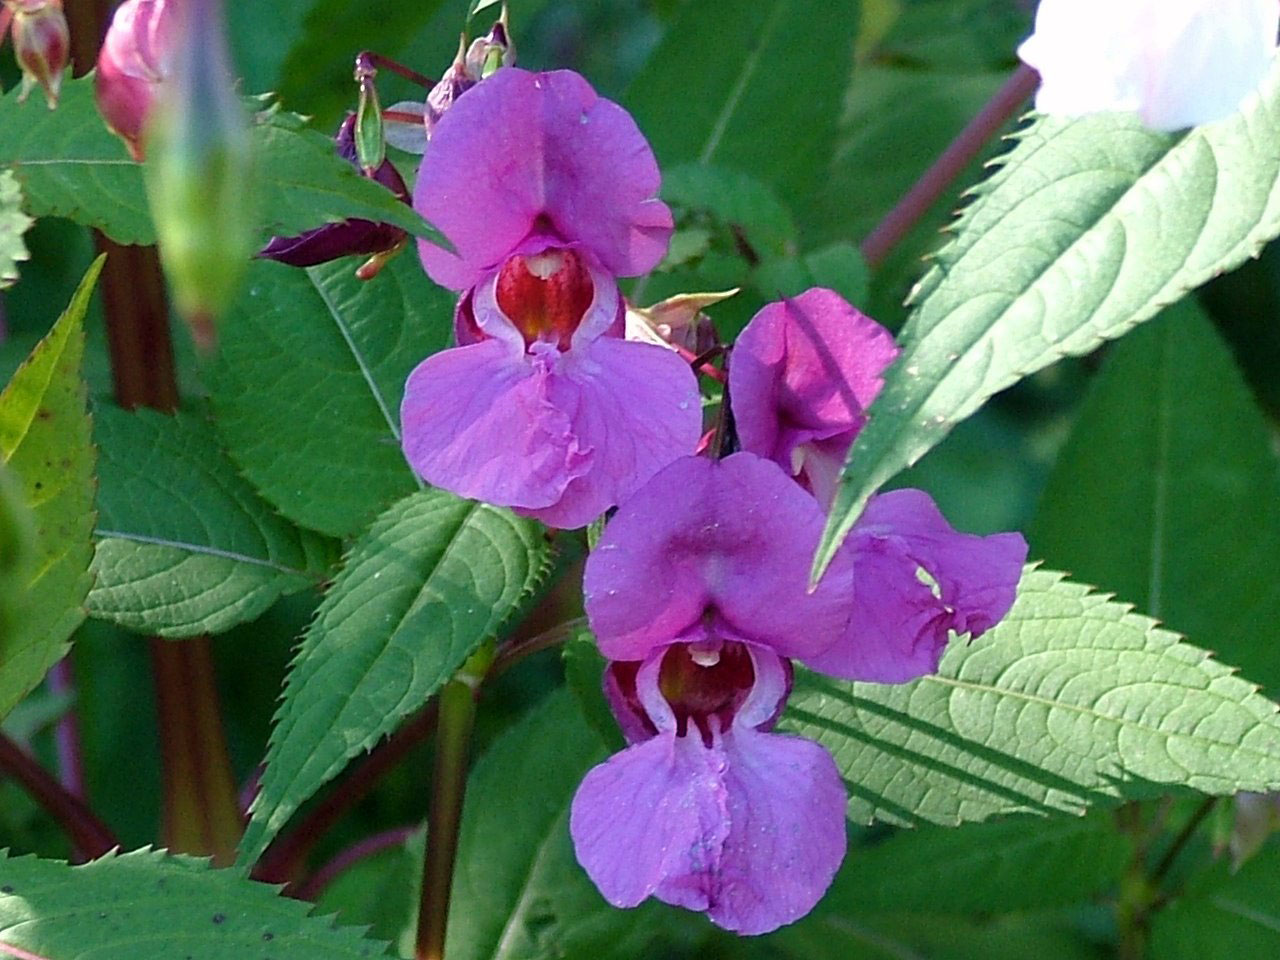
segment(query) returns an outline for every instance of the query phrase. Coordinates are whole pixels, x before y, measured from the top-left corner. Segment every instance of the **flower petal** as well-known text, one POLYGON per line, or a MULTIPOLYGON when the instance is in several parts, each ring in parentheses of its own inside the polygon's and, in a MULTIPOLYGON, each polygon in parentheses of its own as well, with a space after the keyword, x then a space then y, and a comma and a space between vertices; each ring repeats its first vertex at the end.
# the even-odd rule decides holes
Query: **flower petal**
POLYGON ((839 638, 848 619, 849 559, 841 555, 813 594, 808 592, 808 571, 825 519, 816 502, 772 463, 744 452, 720 461, 688 456, 670 465, 624 502, 587 561, 584 583, 587 614, 606 657, 632 661, 704 624, 704 613, 713 612, 725 637, 769 647, 780 656, 814 656, 839 638))
POLYGON ((726 812, 726 790, 722 782, 724 755, 703 746, 700 738, 678 737, 670 730, 620 752, 591 770, 580 785, 571 806, 570 827, 577 858, 607 901, 618 907, 636 907, 669 878, 703 874, 713 868, 730 827, 726 812))
POLYGON ((702 415, 696 379, 686 362, 661 347, 605 336, 565 355, 556 375, 575 396, 569 429, 580 448, 592 451, 591 467, 570 479, 557 502, 531 513, 549 526, 567 529, 583 526, 625 499, 663 467, 695 450, 701 432, 702 415))
POLYGON ((1034 33, 1018 50, 1022 59, 1040 72, 1042 82, 1035 104, 1042 113, 1071 115, 1103 111, 1139 111, 1148 127, 1171 131, 1228 116, 1261 81, 1275 54, 1280 8, 1273 0, 1040 0, 1034 33))
POLYGON ((799 296, 770 304, 755 315, 736 342, 729 367, 730 395, 738 434, 744 450, 772 459, 790 473, 796 472, 794 452, 799 445, 821 443, 823 453, 832 452, 841 459, 865 421, 865 412, 883 386, 883 373, 900 352, 888 331, 829 289, 814 288, 799 296))
MULTIPOLYGON (((847 793, 831 755, 821 745, 801 737, 760 732, 736 726, 724 738, 725 769, 724 776, 730 830, 722 848, 707 910, 710 919, 723 928, 747 935, 764 934, 806 915, 825 894, 846 852, 845 806, 847 793)), ((673 889, 688 885, 674 879, 656 889, 658 898, 674 903, 673 889)))
POLYGON ((557 504, 570 483, 591 468, 594 451, 580 443, 571 426, 578 398, 577 390, 543 364, 526 358, 509 344, 497 339, 442 351, 426 359, 410 374, 401 408, 404 452, 409 463, 428 483, 467 497, 501 505, 534 509, 557 504))
POLYGON ((455 244, 457 256, 423 240, 418 248, 427 273, 439 284, 459 291, 474 285, 482 273, 497 266, 544 220, 564 243, 579 243, 615 275, 630 276, 647 272, 664 256, 672 228, 671 212, 656 196, 661 178, 651 150, 629 114, 615 103, 598 97, 584 78, 568 70, 537 74, 508 66, 465 93, 436 126, 415 187, 414 206, 455 244))
POLYGON ((905 682, 935 671, 951 631, 978 637, 1004 617, 1013 603, 1027 551, 1025 540, 1017 532, 982 536, 954 532, 926 492, 904 488, 874 497, 853 529, 844 551, 853 555, 853 610, 844 640, 822 654, 806 661, 815 670, 846 678, 888 683, 905 682), (936 592, 917 575, 921 568, 936 583, 936 592))

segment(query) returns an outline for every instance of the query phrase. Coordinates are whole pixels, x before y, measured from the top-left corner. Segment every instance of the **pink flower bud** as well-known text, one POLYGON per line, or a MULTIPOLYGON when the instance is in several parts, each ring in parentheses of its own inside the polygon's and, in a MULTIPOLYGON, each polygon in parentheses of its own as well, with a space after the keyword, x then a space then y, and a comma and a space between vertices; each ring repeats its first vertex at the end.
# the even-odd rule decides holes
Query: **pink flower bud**
POLYGON ((24 100, 37 84, 43 89, 50 110, 56 107, 62 76, 68 62, 69 44, 68 26, 59 0, 6 0, 14 15, 11 29, 16 59, 23 72, 22 89, 18 100, 24 100))
POLYGON ((116 11, 99 54, 95 83, 95 92, 99 108, 109 128, 124 140, 135 160, 143 159, 143 132, 161 85, 170 75, 174 38, 173 6, 166 0, 127 0, 116 11))

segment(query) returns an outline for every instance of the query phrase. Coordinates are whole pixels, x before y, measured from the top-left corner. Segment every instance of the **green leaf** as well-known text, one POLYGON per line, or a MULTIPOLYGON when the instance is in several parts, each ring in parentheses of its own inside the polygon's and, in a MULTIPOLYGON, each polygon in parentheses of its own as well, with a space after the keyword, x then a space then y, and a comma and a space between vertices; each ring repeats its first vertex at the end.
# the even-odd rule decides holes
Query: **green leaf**
POLYGON ((113 854, 80 866, 32 857, 13 858, 0 850, 0 942, 41 956, 66 960, 127 957, 131 960, 172 960, 176 957, 227 958, 269 957, 275 960, 353 960, 386 955, 385 944, 363 939, 359 930, 335 927, 331 920, 308 916, 312 905, 279 896, 276 888, 246 880, 232 870, 211 870, 205 861, 145 849, 123 854, 113 854))
POLYGON ((623 100, 650 141, 664 169, 687 160, 750 171, 790 204, 806 198, 823 178, 832 158, 835 128, 851 73, 853 42, 858 26, 858 5, 817 0, 766 0, 727 8, 715 3, 685 3, 623 100))
POLYGON ((34 549, 34 523, 18 483, 4 463, 0 461, 0 643, 16 627, 29 601, 27 592, 34 549))
POLYGON ((1257 254, 1266 241, 1280 233, 1280 155, 1273 146, 1280 133, 1280 68, 1278 64, 1260 93, 1235 117, 1176 136, 1146 131, 1135 117, 1112 114, 1039 120, 1020 135, 1019 142, 959 219, 955 241, 942 250, 914 295, 916 307, 903 335, 904 349, 849 456, 815 568, 823 569, 873 491, 904 467, 910 465, 992 395, 1063 356, 1083 354, 1131 329, 1203 282, 1257 254))
POLYGON ((1150 957, 1154 960, 1233 960, 1276 956, 1280 948, 1280 850, 1274 843, 1232 875, 1225 860, 1197 879, 1188 894, 1175 900, 1155 917, 1152 927, 1150 957))
POLYGON ((269 262, 254 262, 241 297, 221 326, 219 355, 208 374, 217 427, 232 458, 263 495, 296 523, 339 537, 360 531, 386 506, 418 488, 399 446, 399 406, 406 377, 418 362, 445 345, 451 330, 453 298, 429 281, 410 252, 393 260, 374 280, 363 282, 354 277, 352 261, 340 261, 303 270, 269 262))
POLYGON ((0 290, 9 286, 18 279, 17 264, 30 258, 22 238, 27 229, 32 225, 33 221, 21 212, 22 193, 20 187, 11 170, 0 170, 0 290))
POLYGON ((67 650, 69 637, 84 618, 83 602, 92 582, 88 571, 92 556, 94 458, 81 369, 84 344, 83 319, 103 260, 99 258, 89 269, 62 316, 11 379, 0 398, 0 457, 20 483, 23 499, 32 511, 36 527, 32 578, 27 585, 27 608, 22 620, 0 638, 0 719, 29 691, 67 650))
POLYGON ((260 791, 241 848, 242 862, 253 862, 297 807, 343 768, 348 760, 368 749, 432 696, 483 641, 496 635, 519 610, 551 566, 551 552, 538 524, 498 508, 429 489, 401 501, 381 516, 357 544, 318 611, 292 665, 272 735, 260 791))
POLYGON ((217 444, 211 424, 189 412, 170 416, 146 410, 130 413, 109 405, 95 410, 95 437, 100 453, 97 543, 93 569, 97 579, 88 599, 89 614, 139 632, 174 637, 219 633, 258 616, 282 595, 319 584, 336 556, 336 546, 316 534, 301 531, 278 516, 239 474, 217 444))
POLYGON ((562 656, 566 685, 572 693, 583 718, 605 745, 614 751, 622 750, 626 746, 624 738, 603 692, 603 677, 607 663, 601 654, 592 633, 585 629, 575 634, 563 647, 562 656))
MULTIPOLYGON (((470 778, 462 823, 445 955, 455 960, 537 960, 564 957, 594 957, 630 935, 644 936, 646 927, 653 928, 654 906, 622 911, 607 905, 576 861, 568 828, 569 804, 587 769, 606 758, 602 742, 583 722, 566 690, 558 690, 503 734, 477 764, 470 778)), ((645 955, 641 950, 623 956, 645 955)))
MULTIPOLYGON (((130 159, 121 141, 107 130, 94 102, 92 75, 64 82, 58 111, 52 113, 34 99, 18 104, 15 90, 0 100, 0 168, 10 168, 25 191, 28 212, 36 216, 62 216, 99 229, 120 244, 151 244, 156 240, 145 196, 141 166, 130 159)), ((272 108, 259 115, 254 135, 263 204, 259 218, 264 232, 293 235, 338 219, 362 218, 391 223, 437 242, 442 239, 421 217, 382 186, 359 175, 353 167, 337 155, 330 137, 304 127, 300 118, 272 108)))
POLYGON ((1280 584, 1274 575, 1274 558, 1280 554, 1280 465, 1273 450, 1271 427, 1256 405, 1227 348, 1202 312, 1188 299, 1113 347, 1095 380, 1048 483, 1030 535, 1034 555, 1089 582, 1103 583, 1140 609, 1208 647, 1272 691, 1280 691, 1280 651, 1271 638, 1280 615, 1280 584))
POLYGON ((863 916, 870 913, 912 912, 946 914, 977 912, 1008 912, 1064 906, 1086 899, 1114 885, 1131 856, 1131 842, 1117 830, 1113 814, 1104 812, 1082 817, 1022 817, 965 826, 961 829, 931 827, 902 831, 873 846, 851 849, 819 911, 847 916, 863 916))
POLYGON ((972 644, 951 643, 937 674, 901 686, 842 682, 797 670, 796 689, 782 725, 824 743, 833 753, 850 789, 849 818, 864 823, 876 819, 900 825, 931 823, 950 825, 1018 812, 1081 812, 1091 804, 1161 795, 1178 786, 1213 794, 1280 789, 1280 710, 1230 669, 1146 618, 1051 571, 1028 569, 1012 611, 997 627, 972 644))
POLYGON ((864 303, 868 294, 869 278, 868 266, 857 248, 847 243, 835 243, 799 257, 767 261, 757 268, 753 276, 753 283, 764 298, 770 301, 798 295, 815 286, 833 289, 852 304, 864 303))
POLYGON ((796 227, 791 214, 769 187, 747 174, 711 165, 686 164, 664 171, 662 197, 682 215, 682 220, 704 221, 733 230, 736 247, 748 246, 753 259, 794 255, 796 244, 796 227))

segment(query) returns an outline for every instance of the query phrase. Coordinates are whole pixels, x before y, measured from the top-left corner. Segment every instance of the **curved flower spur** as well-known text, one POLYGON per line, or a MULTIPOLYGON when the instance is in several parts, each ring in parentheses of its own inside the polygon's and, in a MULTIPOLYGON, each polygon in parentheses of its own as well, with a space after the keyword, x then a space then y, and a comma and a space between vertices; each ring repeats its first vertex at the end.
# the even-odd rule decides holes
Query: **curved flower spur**
POLYGON ((653 154, 630 116, 621 107, 596 95, 584 78, 567 70, 537 74, 509 66, 465 92, 436 124, 415 186, 414 206, 449 238, 457 253, 420 241, 419 253, 426 271, 439 284, 460 293, 456 327, 459 346, 428 357, 410 374, 401 408, 404 454, 427 482, 470 498, 512 507, 553 527, 581 527, 630 494, 664 466, 695 449, 702 424, 697 380, 687 364, 665 348, 623 339, 624 303, 615 279, 651 270, 665 253, 673 225, 669 209, 656 198, 660 178, 653 154))

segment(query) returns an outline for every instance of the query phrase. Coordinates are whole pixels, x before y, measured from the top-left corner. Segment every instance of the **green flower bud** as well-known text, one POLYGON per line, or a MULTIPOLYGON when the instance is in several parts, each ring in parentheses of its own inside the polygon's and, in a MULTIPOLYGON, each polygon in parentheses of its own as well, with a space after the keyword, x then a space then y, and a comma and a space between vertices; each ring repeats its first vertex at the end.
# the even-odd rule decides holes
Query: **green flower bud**
POLYGON ((146 181, 162 259, 177 309, 189 323, 198 346, 211 349, 214 341, 214 321, 233 298, 250 258, 256 250, 252 152, 246 113, 235 93, 229 69, 221 7, 219 0, 192 0, 178 26, 178 39, 170 82, 165 87, 147 136, 146 181))

